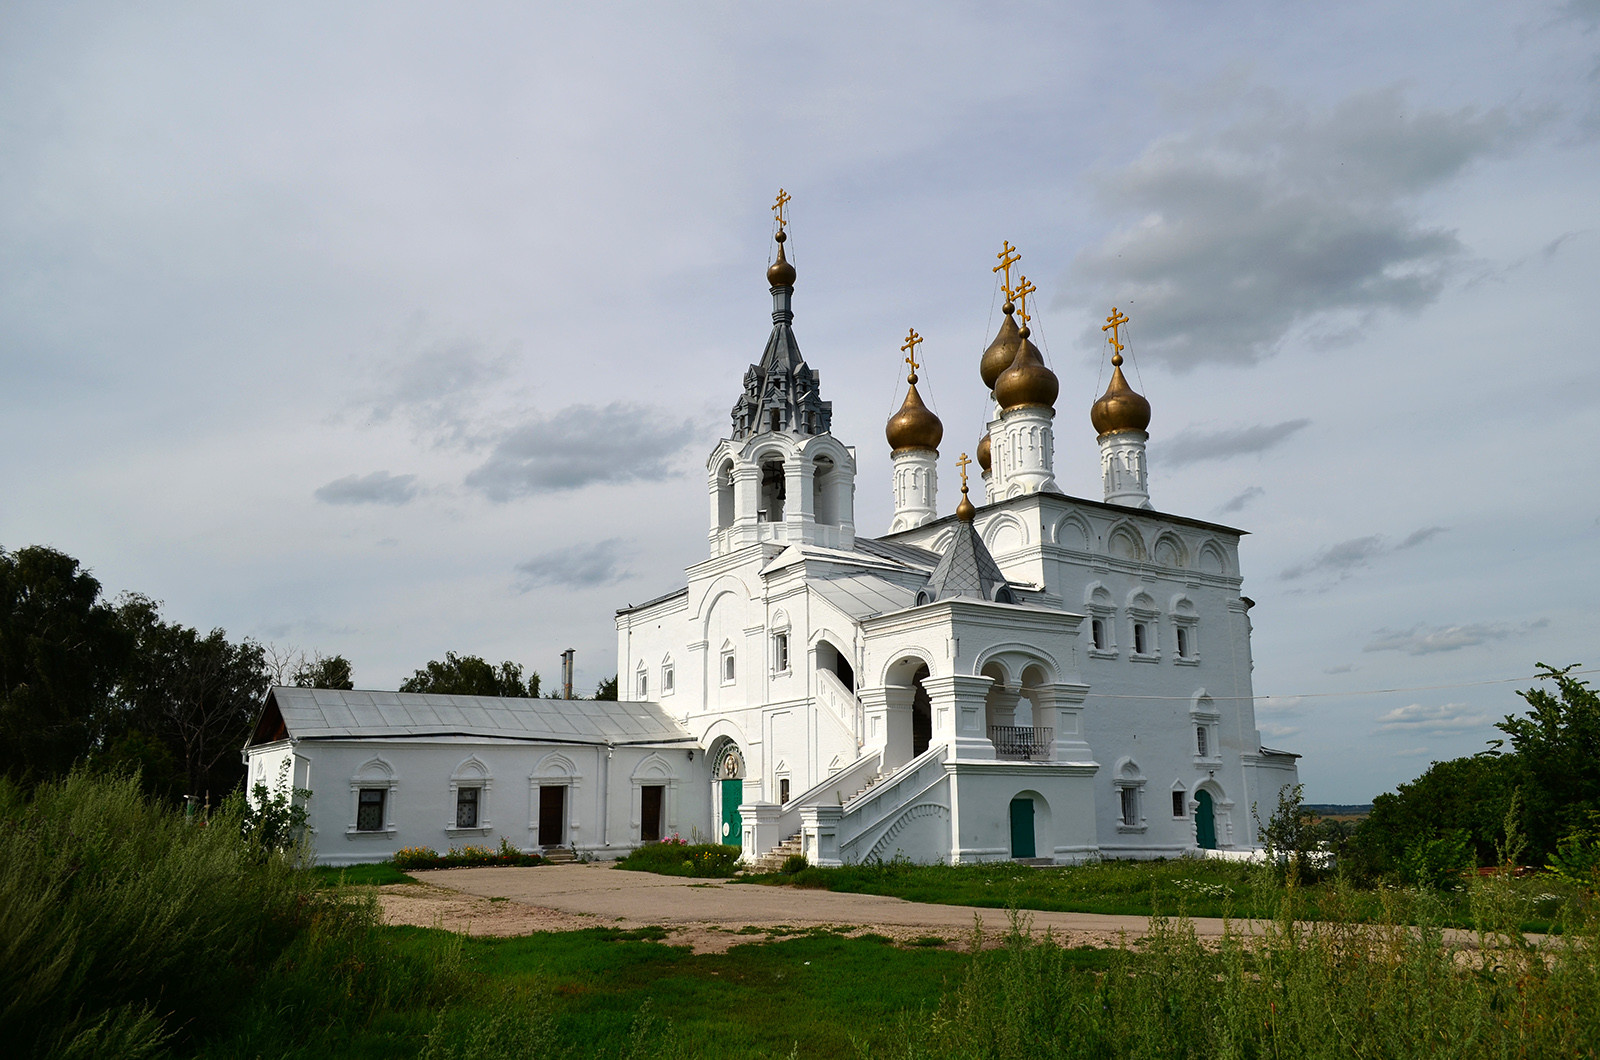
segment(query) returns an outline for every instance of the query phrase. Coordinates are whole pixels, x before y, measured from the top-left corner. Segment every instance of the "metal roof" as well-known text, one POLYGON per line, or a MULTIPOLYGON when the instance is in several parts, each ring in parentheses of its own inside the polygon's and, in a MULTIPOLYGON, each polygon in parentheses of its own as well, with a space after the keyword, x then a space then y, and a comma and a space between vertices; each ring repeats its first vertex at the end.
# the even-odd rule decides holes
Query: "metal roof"
POLYGON ((538 742, 597 744, 625 744, 693 741, 691 736, 674 723, 658 704, 646 702, 542 699, 276 687, 270 690, 252 743, 260 742, 273 710, 278 711, 288 736, 299 740, 372 737, 413 739, 442 736, 465 736, 538 742))
POLYGON ((854 574, 813 579, 809 583, 810 588, 849 616, 859 619, 911 607, 915 601, 916 591, 869 574, 854 574))

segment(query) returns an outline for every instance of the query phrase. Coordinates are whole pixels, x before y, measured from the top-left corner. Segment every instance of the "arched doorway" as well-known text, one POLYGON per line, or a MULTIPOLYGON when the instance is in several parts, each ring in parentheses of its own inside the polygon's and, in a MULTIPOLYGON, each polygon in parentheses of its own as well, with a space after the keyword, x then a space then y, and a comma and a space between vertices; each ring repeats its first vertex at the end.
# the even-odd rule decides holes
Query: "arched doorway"
MULTIPOLYGON (((909 735, 910 757, 914 758, 927 751, 931 744, 932 732, 931 700, 923 684, 930 675, 930 666, 920 658, 914 655, 901 658, 888 668, 885 683, 898 690, 895 709, 900 719, 905 719, 904 706, 906 692, 910 692, 909 734, 903 729, 898 729, 899 735, 891 738, 891 743, 903 749, 908 745, 904 742, 909 735)), ((891 721, 891 725, 905 725, 905 720, 891 721)), ((888 764, 898 765, 903 763, 896 761, 888 764)))
POLYGON ((1195 821, 1197 844, 1202 849, 1212 850, 1217 849, 1214 802, 1210 793, 1203 789, 1196 792, 1195 800, 1196 804, 1195 821))
POLYGON ((719 739, 711 752, 713 772, 713 793, 717 816, 717 842, 737 847, 742 846, 742 817, 738 809, 743 801, 744 759, 739 747, 730 738, 719 739))
POLYGON ((1010 838, 1011 858, 1016 859, 1030 859, 1036 857, 1035 820, 1035 804, 1033 798, 1023 795, 1019 795, 1011 800, 1009 808, 1010 838))

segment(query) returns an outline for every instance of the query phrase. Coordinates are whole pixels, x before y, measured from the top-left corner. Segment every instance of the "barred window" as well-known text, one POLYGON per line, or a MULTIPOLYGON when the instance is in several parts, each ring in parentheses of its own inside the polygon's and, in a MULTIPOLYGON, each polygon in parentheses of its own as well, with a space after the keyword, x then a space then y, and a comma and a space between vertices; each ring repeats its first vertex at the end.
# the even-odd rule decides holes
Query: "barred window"
POLYGON ((384 827, 384 810, 387 791, 382 788, 364 788, 359 791, 356 831, 381 831, 384 827))
POLYGON ((456 826, 460 828, 478 828, 480 795, 482 789, 475 787, 459 787, 457 791, 456 826))

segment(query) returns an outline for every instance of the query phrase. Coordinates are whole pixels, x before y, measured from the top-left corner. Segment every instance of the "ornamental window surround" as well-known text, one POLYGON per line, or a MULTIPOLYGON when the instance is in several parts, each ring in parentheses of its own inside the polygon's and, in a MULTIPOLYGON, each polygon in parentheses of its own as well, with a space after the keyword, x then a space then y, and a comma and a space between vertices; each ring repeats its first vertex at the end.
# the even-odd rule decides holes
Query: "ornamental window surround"
POLYGON ((1191 745, 1195 765, 1210 768, 1220 763, 1220 749, 1217 737, 1217 728, 1220 721, 1220 713, 1215 703, 1203 688, 1192 698, 1190 711, 1191 745))
POLYGON ((675 690, 675 667, 670 657, 663 662, 661 672, 661 696, 672 695, 675 690))
POLYGON ((1084 609, 1090 618, 1088 651, 1091 657, 1106 659, 1116 658, 1118 654, 1116 635, 1116 611, 1109 591, 1098 583, 1092 583, 1086 591, 1084 609))
POLYGON ((1200 658, 1198 631, 1199 620, 1194 604, 1187 596, 1177 595, 1171 602, 1169 607, 1173 629, 1175 653, 1173 663, 1180 665, 1198 665, 1200 658))
POLYGON ((1135 590, 1129 597, 1128 613, 1132 643, 1130 661, 1157 662, 1161 659, 1158 635, 1158 620, 1160 614, 1150 596, 1141 590, 1135 590))
POLYGON ((1146 831, 1147 826, 1143 813, 1144 809, 1142 796, 1146 781, 1135 761, 1125 757, 1119 761, 1113 775, 1113 787, 1116 795, 1117 821, 1117 831, 1123 833, 1146 831))
POLYGON ((488 766, 475 755, 471 755, 457 766, 449 781, 449 797, 454 809, 453 820, 444 830, 448 835, 485 834, 490 830, 489 801, 492 779, 488 766))
POLYGON ((363 765, 351 779, 349 788, 351 800, 346 836, 352 838, 363 836, 393 836, 397 830, 395 825, 397 782, 393 768, 381 758, 373 758, 363 765))
POLYGON ((720 677, 722 685, 730 685, 734 683, 736 678, 736 666, 735 649, 729 641, 722 648, 720 658, 720 677))

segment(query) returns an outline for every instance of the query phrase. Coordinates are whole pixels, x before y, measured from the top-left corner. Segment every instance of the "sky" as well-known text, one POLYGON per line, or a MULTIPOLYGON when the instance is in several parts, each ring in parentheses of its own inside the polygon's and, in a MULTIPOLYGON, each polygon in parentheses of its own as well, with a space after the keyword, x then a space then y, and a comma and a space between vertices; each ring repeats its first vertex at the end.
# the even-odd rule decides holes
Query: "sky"
POLYGON ((1150 489, 1157 509, 1240 527, 1263 740, 1299 752, 1308 802, 1364 802, 1440 760, 1483 750, 1539 663, 1596 665, 1600 483, 1600 3, 886 3, 70 5, 11 1, 0 17, 0 548, 48 544, 80 559, 113 595, 131 589, 160 600, 168 620, 352 661, 357 687, 389 688, 446 650, 517 661, 556 681, 561 650, 574 647, 581 692, 615 672, 614 609, 673 590, 706 550, 705 462, 770 328, 771 200, 789 191, 796 337, 834 407, 834 434, 858 448, 857 531, 883 533, 893 512, 884 422, 903 398, 902 336, 924 335, 921 392, 945 422, 944 499, 986 418, 977 360, 999 322, 994 254, 1009 239, 1037 290, 1033 331, 1058 376, 1056 477, 1067 494, 1099 498, 1099 460, 1087 413, 1110 373, 1099 325, 1114 305, 1127 314, 1131 383, 1151 400, 1150 489))

